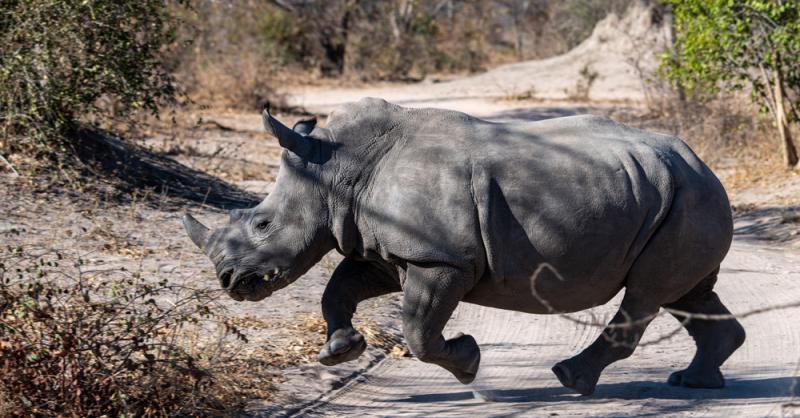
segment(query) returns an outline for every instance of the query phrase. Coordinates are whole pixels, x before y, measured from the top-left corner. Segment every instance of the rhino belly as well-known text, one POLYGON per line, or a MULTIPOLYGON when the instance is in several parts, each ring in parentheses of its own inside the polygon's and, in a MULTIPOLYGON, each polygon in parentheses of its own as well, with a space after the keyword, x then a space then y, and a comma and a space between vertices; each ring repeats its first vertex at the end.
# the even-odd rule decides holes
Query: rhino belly
POLYGON ((605 304, 621 290, 624 284, 626 272, 621 269, 597 268, 596 274, 588 273, 584 276, 578 275, 562 275, 557 266, 548 263, 530 267, 530 272, 507 275, 501 278, 485 275, 465 297, 463 301, 489 307, 539 314, 574 312, 605 304))

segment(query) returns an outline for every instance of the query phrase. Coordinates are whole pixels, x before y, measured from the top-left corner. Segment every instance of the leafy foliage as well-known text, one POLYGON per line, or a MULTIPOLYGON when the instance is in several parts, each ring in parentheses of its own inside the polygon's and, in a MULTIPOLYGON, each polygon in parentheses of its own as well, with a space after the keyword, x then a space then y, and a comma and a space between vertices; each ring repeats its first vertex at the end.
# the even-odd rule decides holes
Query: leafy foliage
POLYGON ((164 0, 146 0, 131 2, 104 0, 4 0, 0 9, 0 91, 0 132, 3 138, 14 138, 9 142, 0 144, 0 151, 16 150, 32 144, 39 157, 65 151, 62 134, 70 128, 75 120, 88 114, 108 114, 113 110, 125 112, 143 109, 155 112, 159 103, 172 98, 175 91, 169 72, 164 68, 161 57, 162 48, 174 40, 173 19, 164 0), (99 107, 100 98, 113 102, 114 107, 99 107))
POLYGON ((760 70, 781 70, 787 85, 796 88, 800 87, 800 67, 795 58, 800 55, 800 3, 791 1, 751 0, 669 0, 673 8, 677 26, 676 48, 678 53, 676 60, 670 55, 665 56, 669 75, 691 90, 699 93, 718 91, 721 82, 727 82, 729 87, 740 88, 750 85, 758 90, 757 94, 765 94, 770 87, 761 76, 760 70))
POLYGON ((276 60, 276 64, 281 65, 296 63, 306 54, 304 42, 304 35, 301 27, 286 10, 281 9, 274 7, 270 7, 265 9, 257 24, 258 34, 262 42, 262 46, 266 54, 276 60))
MULTIPOLYGON (((800 53, 800 2, 775 0, 667 0, 674 12, 676 27, 675 51, 664 55, 664 69, 667 76, 692 93, 699 96, 717 93, 721 87, 736 89, 750 88, 754 99, 775 118, 780 130, 785 122, 794 123, 800 121, 800 63, 796 60, 800 53)), ((794 153, 794 147, 788 134, 782 130, 781 135, 786 143, 785 152, 794 153)), ((787 155, 787 163, 796 164, 796 155, 787 155)))

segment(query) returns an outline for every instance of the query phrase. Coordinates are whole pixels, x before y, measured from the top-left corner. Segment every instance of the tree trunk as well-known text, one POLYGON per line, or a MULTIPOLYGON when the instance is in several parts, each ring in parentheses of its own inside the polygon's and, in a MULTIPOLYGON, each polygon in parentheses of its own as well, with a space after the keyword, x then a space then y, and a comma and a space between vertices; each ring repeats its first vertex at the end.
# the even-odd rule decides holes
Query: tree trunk
MULTIPOLYGON (((679 45, 677 44, 676 27, 676 23, 673 10, 671 6, 665 6, 664 17, 667 21, 668 33, 668 40, 671 51, 672 60, 677 63, 680 59, 679 45)), ((679 100, 682 104, 686 102, 686 93, 683 84, 680 82, 676 82, 675 85, 679 100)))
POLYGON ((775 117, 780 139, 781 139, 784 162, 787 167, 793 167, 798 165, 798 159, 797 150, 793 140, 789 125, 786 116, 786 112, 784 106, 784 99, 782 83, 782 79, 780 71, 775 71, 774 91, 775 107, 775 117))

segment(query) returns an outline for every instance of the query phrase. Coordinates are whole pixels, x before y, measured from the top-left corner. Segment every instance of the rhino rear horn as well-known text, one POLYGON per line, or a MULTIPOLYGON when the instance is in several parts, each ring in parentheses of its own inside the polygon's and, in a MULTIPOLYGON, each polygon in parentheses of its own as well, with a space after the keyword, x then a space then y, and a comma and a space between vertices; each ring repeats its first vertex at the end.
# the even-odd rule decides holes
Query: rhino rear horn
POLYGON ((309 158, 311 153, 312 147, 311 139, 300 133, 285 126, 271 115, 269 109, 269 103, 266 103, 263 108, 262 113, 263 124, 267 132, 278 139, 280 146, 304 158, 309 158))
POLYGON ((191 214, 186 213, 183 217, 183 224, 192 242, 201 249, 205 248, 209 233, 209 229, 197 220, 191 214))

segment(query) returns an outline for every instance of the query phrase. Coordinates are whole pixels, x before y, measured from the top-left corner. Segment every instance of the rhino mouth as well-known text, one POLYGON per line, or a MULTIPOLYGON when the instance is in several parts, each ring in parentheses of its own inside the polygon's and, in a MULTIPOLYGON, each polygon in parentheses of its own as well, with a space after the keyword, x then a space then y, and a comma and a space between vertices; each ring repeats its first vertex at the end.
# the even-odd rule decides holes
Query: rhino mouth
POLYGON ((252 273, 241 276, 236 282, 235 286, 228 291, 231 298, 237 301, 259 301, 269 296, 274 292, 286 286, 291 283, 291 279, 289 270, 276 267, 268 270, 266 273, 252 273))
POLYGON ((285 287, 293 281, 292 278, 290 269, 284 268, 276 267, 269 270, 263 274, 263 280, 266 284, 270 292, 276 291, 285 287))

